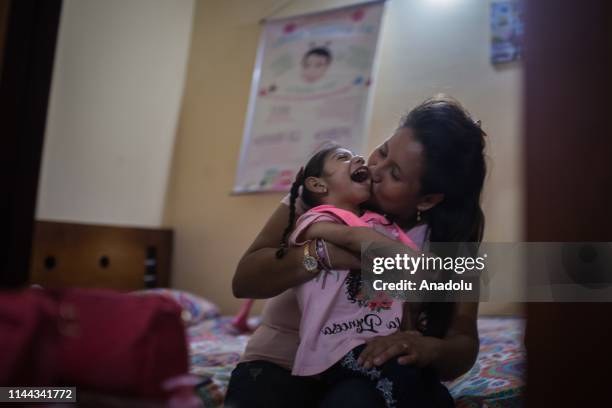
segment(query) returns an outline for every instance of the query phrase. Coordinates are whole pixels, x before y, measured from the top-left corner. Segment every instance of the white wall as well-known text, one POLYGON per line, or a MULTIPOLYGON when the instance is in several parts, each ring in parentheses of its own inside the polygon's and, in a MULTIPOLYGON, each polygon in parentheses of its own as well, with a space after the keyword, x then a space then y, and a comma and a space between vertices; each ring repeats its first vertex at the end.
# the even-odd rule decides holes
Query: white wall
POLYGON ((36 214, 36 219, 146 226, 160 226, 187 64, 195 0, 64 0, 51 93, 36 214))

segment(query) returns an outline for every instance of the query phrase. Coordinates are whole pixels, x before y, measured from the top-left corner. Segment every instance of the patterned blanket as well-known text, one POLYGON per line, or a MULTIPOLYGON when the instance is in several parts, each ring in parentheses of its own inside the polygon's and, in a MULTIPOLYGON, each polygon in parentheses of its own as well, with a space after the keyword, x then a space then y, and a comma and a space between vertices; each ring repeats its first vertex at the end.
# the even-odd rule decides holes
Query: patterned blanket
MULTIPOLYGON (((518 318, 494 318, 484 317, 478 319, 478 324, 481 343, 477 362, 469 372, 454 381, 446 384, 455 399, 457 408, 504 408, 521 406, 524 383, 525 363, 525 354, 523 343, 524 321, 518 318)), ((188 329, 191 361, 191 373, 211 378, 212 382, 199 388, 198 392, 207 407, 220 407, 223 403, 223 397, 232 371, 245 347, 249 336, 235 334, 230 323, 230 316, 207 320, 188 329)))

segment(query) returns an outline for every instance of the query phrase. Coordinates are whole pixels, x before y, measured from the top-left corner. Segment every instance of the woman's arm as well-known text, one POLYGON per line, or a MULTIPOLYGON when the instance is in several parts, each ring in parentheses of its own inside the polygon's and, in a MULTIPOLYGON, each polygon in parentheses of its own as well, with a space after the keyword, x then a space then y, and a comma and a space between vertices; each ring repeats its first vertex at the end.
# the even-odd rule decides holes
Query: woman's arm
MULTIPOLYGON (((302 264, 303 256, 302 248, 289 248, 283 258, 277 259, 275 255, 280 245, 281 239, 289 217, 289 208, 282 203, 275 211, 240 260, 233 277, 232 288, 234 296, 241 298, 267 298, 275 296, 314 277, 311 273, 307 272, 302 264)), ((334 267, 342 269, 355 269, 360 267, 359 257, 330 243, 328 249, 334 267)))
MULTIPOLYGON (((439 341, 438 346, 431 364, 437 371, 442 381, 448 381, 456 378, 469 370, 475 362, 479 351, 479 340, 477 328, 477 318, 478 302, 457 303, 451 325, 445 337, 439 341)), ((399 363, 409 363, 409 361, 402 361, 402 357, 400 357, 399 363)))

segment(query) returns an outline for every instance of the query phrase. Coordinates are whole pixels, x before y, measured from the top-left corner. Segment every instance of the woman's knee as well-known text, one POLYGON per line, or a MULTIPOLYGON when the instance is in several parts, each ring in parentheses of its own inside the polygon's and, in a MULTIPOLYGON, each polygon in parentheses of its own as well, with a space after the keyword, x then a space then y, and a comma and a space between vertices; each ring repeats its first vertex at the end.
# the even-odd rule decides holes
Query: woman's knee
POLYGON ((409 365, 401 365, 398 363, 396 358, 393 358, 383 364, 381 368, 381 376, 391 379, 395 382, 404 384, 406 386, 420 386, 424 379, 424 369, 422 368, 409 365))
POLYGON ((289 407, 310 407, 316 404, 315 398, 318 394, 317 384, 310 378, 292 376, 290 371, 268 361, 252 361, 238 364, 232 373, 225 398, 224 406, 230 408, 289 407))

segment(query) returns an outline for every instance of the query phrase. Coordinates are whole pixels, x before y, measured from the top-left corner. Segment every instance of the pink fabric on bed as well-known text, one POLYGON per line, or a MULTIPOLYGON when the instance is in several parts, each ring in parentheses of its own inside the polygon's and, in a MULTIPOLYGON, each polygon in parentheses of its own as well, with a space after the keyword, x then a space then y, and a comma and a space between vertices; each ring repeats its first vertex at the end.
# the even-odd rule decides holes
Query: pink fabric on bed
MULTIPOLYGON (((402 303, 387 296, 382 296, 373 307, 348 299, 345 293, 345 282, 350 272, 346 270, 336 270, 329 272, 322 272, 318 277, 295 288, 298 304, 302 313, 300 324, 300 341, 292 370, 292 374, 305 376, 319 374, 333 365, 352 349, 365 342, 368 338, 390 334, 398 330, 402 319, 402 303)), ((351 212, 328 205, 322 205, 308 211, 297 220, 296 227, 289 240, 292 245, 301 245, 300 234, 314 223, 324 221, 344 224, 355 227, 374 227, 384 230, 390 236, 415 249, 415 245, 398 226, 388 222, 384 216, 371 212, 366 212, 360 217, 351 212)))

